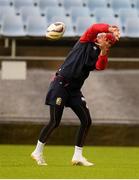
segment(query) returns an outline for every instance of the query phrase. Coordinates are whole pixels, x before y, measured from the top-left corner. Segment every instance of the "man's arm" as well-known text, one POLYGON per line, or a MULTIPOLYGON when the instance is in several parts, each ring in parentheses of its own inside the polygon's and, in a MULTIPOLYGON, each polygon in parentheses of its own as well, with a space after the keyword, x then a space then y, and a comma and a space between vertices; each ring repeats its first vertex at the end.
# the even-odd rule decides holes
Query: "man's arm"
POLYGON ((108 61, 108 56, 109 46, 110 48, 109 43, 106 39, 106 38, 105 34, 101 34, 103 35, 100 35, 102 40, 101 43, 100 45, 99 43, 99 46, 101 50, 100 55, 99 54, 98 59, 96 63, 96 70, 103 70, 107 67, 108 61))
POLYGON ((99 33, 104 33, 102 32, 106 33, 110 32, 113 33, 116 38, 116 40, 119 40, 120 36, 120 31, 118 27, 116 26, 112 26, 108 24, 101 23, 99 24, 94 24, 89 27, 83 34, 80 38, 80 40, 79 41, 83 43, 86 42, 94 42, 96 38, 99 33))
POLYGON ((107 66, 108 62, 108 58, 107 55, 99 55, 98 59, 96 63, 96 70, 104 70, 107 66))
POLYGON ((81 37, 80 40, 80 42, 91 42, 95 41, 95 40, 97 36, 97 34, 104 32, 107 32, 105 33, 109 32, 109 25, 108 24, 104 24, 100 23, 102 24, 94 24, 89 27, 81 37))

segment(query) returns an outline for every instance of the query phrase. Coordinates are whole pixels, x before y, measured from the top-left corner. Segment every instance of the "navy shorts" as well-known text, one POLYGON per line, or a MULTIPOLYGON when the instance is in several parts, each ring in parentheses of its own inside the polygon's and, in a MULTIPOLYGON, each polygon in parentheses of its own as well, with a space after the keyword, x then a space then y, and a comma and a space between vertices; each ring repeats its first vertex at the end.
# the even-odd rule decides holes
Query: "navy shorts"
POLYGON ((55 78, 50 84, 47 95, 46 96, 45 104, 48 105, 53 105, 62 106, 71 107, 71 106, 80 104, 84 103, 86 104, 84 97, 82 94, 83 93, 79 90, 70 90, 67 85, 65 88, 65 82, 64 82, 60 79, 59 78, 55 78))

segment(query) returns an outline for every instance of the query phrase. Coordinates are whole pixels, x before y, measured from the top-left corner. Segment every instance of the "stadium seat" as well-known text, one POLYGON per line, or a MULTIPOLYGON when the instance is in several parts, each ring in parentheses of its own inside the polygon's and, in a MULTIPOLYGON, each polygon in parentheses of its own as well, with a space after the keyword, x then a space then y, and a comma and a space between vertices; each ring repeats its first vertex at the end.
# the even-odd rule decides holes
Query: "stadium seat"
POLYGON ((72 22, 75 26, 77 18, 80 17, 85 17, 83 16, 87 17, 88 16, 89 17, 90 16, 90 12, 88 8, 89 7, 73 7, 70 12, 70 15, 72 19, 72 22))
POLYGON ((107 1, 105 0, 87 0, 87 5, 90 10, 91 11, 92 11, 96 8, 106 8, 107 6, 107 1))
POLYGON ((74 7, 82 7, 83 5, 83 4, 82 0, 63 0, 63 5, 67 12, 71 12, 69 11, 74 7))
POLYGON ((13 6, 0 6, 0 26, 3 22, 3 19, 5 15, 10 14, 11 14, 15 15, 16 13, 15 12, 15 8, 14 10, 13 6))
POLYGON ((58 0, 58 4, 61 6, 63 6, 63 1, 65 0, 58 0))
POLYGON ((135 18, 134 19, 130 17, 129 19, 128 17, 125 23, 125 36, 127 37, 131 37, 135 38, 138 37, 139 39, 139 17, 135 18))
POLYGON ((99 23, 106 23, 114 25, 119 25, 117 26, 122 25, 120 23, 120 19, 113 16, 107 17, 104 16, 99 19, 99 23))
POLYGON ((23 6, 27 7, 30 6, 34 6, 34 0, 12 0, 14 1, 13 4, 17 13, 20 13, 20 11, 23 6))
POLYGON ((16 37, 25 36, 26 34, 24 30, 23 24, 22 20, 20 16, 17 16, 12 14, 9 14, 5 15, 3 19, 3 23, 1 28, 1 32, 3 36, 16 37))
POLYGON ((44 13, 46 17, 46 19, 48 22, 49 23, 54 16, 63 16, 64 18, 65 14, 65 9, 62 7, 56 6, 58 7, 49 7, 45 9, 44 13))
POLYGON ((40 16, 41 15, 40 10, 38 7, 39 6, 33 7, 34 6, 30 6, 28 7, 22 7, 20 13, 21 16, 24 24, 26 24, 27 20, 30 16, 40 16))
POLYGON ((118 15, 120 19, 121 23, 124 28, 126 20, 126 19, 132 17, 133 19, 138 17, 138 14, 136 9, 134 8, 127 8, 129 9, 125 8, 127 9, 123 8, 122 10, 122 7, 119 11, 118 15))
POLYGON ((75 36, 75 33, 73 27, 71 18, 66 16, 65 17, 63 16, 56 16, 51 19, 51 23, 58 21, 64 22, 66 26, 66 31, 65 29, 64 37, 71 37, 75 36))
POLYGON ((134 7, 139 10, 139 0, 133 0, 132 3, 133 7, 134 7))
POLYGON ((58 5, 58 0, 39 0, 38 5, 39 6, 42 13, 44 12, 47 7, 57 7, 58 5))
POLYGON ((0 18, 1 18, 6 15, 9 14, 16 14, 15 10, 13 6, 0 6, 0 18))
POLYGON ((37 37, 41 37, 45 36, 45 32, 47 28, 47 23, 45 17, 40 16, 36 16, 32 15, 34 16, 29 16, 28 21, 27 19, 26 29, 26 33, 28 36, 37 37))
POLYGON ((94 23, 96 23, 96 21, 95 17, 81 17, 77 18, 76 30, 76 34, 77 36, 81 36, 84 31, 90 26, 94 23))
POLYGON ((93 14, 98 22, 99 22, 102 17, 107 17, 105 18, 110 17, 114 17, 114 12, 112 8, 102 7, 103 8, 98 8, 94 9, 94 10, 93 14))
POLYGON ((13 1, 11 0, 0 0, 0 7, 3 6, 9 6, 13 4, 13 1))
POLYGON ((129 0, 110 0, 110 7, 112 7, 115 12, 118 13, 119 9, 122 8, 131 8, 132 6, 131 5, 131 1, 129 0))

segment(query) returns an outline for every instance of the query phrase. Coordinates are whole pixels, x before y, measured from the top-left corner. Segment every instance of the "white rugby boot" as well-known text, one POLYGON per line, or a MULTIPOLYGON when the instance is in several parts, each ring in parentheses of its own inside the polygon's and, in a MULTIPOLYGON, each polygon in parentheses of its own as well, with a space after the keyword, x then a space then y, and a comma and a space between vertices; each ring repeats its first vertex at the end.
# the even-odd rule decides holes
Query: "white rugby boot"
POLYGON ((38 165, 42 166, 46 166, 47 164, 45 161, 45 160, 42 153, 41 154, 37 154, 33 152, 31 155, 32 158, 36 161, 38 165))
POLYGON ((84 157, 83 156, 79 157, 75 157, 73 156, 71 163, 72 161, 72 165, 86 166, 93 166, 94 164, 90 162, 84 157))

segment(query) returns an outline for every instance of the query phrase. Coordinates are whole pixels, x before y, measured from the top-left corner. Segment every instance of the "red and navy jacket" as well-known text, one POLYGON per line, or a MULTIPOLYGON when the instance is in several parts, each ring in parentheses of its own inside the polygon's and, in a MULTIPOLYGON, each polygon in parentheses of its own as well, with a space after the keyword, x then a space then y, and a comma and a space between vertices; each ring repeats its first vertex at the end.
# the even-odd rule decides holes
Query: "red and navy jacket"
POLYGON ((107 64, 107 55, 103 56, 100 56, 100 51, 101 51, 99 47, 95 42, 98 33, 104 32, 108 32, 109 26, 108 24, 94 24, 88 28, 80 38, 79 40, 74 46, 69 53, 67 57, 64 62, 60 68, 56 73, 56 75, 60 75, 62 77, 68 82, 69 82, 69 86, 71 90, 80 89, 82 86, 84 82, 84 81, 88 76, 90 72, 90 71, 97 70, 102 70, 106 68, 107 64))

